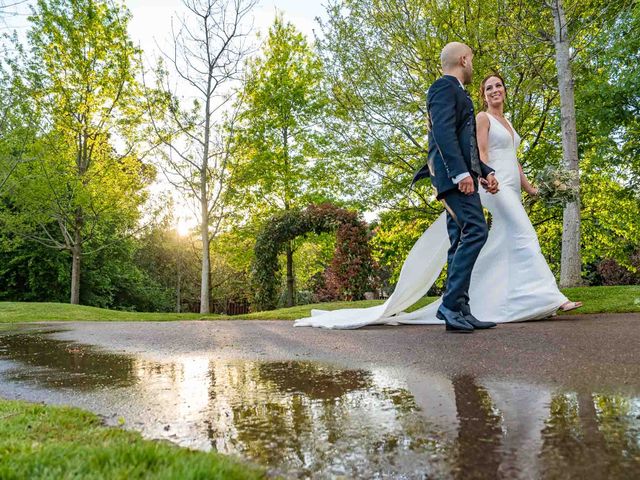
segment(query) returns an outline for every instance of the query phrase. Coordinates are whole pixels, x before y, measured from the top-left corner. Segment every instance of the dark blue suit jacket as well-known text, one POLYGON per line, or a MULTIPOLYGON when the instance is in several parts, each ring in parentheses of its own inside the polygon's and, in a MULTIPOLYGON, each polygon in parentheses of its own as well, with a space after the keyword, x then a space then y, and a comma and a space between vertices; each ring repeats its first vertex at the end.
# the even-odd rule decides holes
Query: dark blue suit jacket
POLYGON ((476 131, 475 114, 472 101, 456 77, 448 75, 444 75, 434 82, 428 90, 427 99, 427 108, 429 116, 430 129, 428 137, 428 155, 427 162, 414 176, 412 185, 423 178, 430 177, 438 199, 442 198, 450 191, 457 188, 452 179, 458 175, 467 172, 471 174, 476 184, 478 176, 485 177, 495 171, 481 161, 479 165, 480 171, 473 172, 471 154, 474 148, 478 159, 479 155, 475 138, 476 131))

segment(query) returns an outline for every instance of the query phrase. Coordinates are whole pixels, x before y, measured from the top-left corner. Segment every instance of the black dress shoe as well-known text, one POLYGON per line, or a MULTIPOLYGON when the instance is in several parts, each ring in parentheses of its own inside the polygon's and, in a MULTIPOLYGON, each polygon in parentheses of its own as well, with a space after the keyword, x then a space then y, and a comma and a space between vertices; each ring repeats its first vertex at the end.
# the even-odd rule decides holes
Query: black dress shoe
POLYGON ((474 327, 466 321, 462 315, 458 312, 454 312, 448 309, 446 312, 439 309, 436 314, 436 317, 441 320, 445 321, 447 331, 459 333, 471 333, 474 331, 474 327))
POLYGON ((487 329, 492 328, 497 326, 497 324, 493 322, 480 321, 471 314, 464 314, 462 315, 465 321, 476 329, 487 329))

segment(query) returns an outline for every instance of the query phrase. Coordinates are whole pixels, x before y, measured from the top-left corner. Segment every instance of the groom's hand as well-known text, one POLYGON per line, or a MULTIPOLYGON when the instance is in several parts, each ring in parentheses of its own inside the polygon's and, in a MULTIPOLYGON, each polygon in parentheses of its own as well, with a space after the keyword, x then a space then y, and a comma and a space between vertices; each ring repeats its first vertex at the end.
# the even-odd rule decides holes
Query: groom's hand
POLYGON ((499 190, 499 184, 496 178, 495 179, 495 174, 490 174, 484 179, 480 179, 481 183, 487 192, 493 194, 497 193, 499 190))
POLYGON ((473 180, 471 176, 468 176, 463 179, 457 184, 459 190, 463 193, 467 195, 471 195, 474 193, 475 189, 473 180))

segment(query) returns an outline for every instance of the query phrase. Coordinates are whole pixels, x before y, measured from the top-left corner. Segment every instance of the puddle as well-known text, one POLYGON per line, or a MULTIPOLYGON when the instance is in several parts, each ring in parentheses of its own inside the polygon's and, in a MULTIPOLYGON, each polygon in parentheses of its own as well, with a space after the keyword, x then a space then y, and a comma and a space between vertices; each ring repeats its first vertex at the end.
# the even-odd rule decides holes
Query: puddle
POLYGON ((351 369, 309 361, 286 361, 272 362, 215 360, 204 356, 172 357, 160 363, 132 355, 104 352, 90 346, 55 339, 49 331, 0 332, 0 396, 75 405, 99 413, 114 426, 124 419, 126 427, 140 431, 148 438, 165 438, 185 446, 242 456, 265 466, 271 473, 291 478, 454 478, 458 479, 493 478, 633 478, 640 469, 640 397, 628 393, 549 390, 534 384, 482 381, 463 375, 452 378, 413 374, 385 368, 351 369))

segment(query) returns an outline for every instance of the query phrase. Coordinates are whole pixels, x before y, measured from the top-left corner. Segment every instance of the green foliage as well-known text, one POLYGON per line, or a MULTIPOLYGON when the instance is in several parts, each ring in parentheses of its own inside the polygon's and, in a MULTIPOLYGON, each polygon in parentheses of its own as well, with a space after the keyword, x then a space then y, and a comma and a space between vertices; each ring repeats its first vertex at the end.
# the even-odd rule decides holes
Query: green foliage
POLYGON ((365 224, 359 220, 357 214, 329 204, 311 205, 302 211, 290 210, 272 217, 258 235, 255 246, 255 258, 252 270, 255 286, 255 308, 263 310, 274 309, 277 303, 279 280, 279 268, 278 257, 287 242, 308 233, 337 232, 336 249, 332 263, 326 275, 328 288, 344 299, 360 299, 369 288, 373 271, 373 264, 368 243, 368 233, 365 224))
MULTIPOLYGON (((128 13, 121 7, 94 0, 77 0, 70 2, 55 0, 39 0, 30 17, 29 50, 7 61, 13 76, 14 94, 26 98, 30 110, 37 130, 25 147, 29 161, 18 164, 8 188, 12 209, 4 218, 6 225, 21 236, 55 249, 69 252, 78 259, 97 251, 133 230, 139 219, 139 208, 145 200, 144 186, 153 178, 153 171, 140 161, 135 142, 135 132, 141 118, 139 99, 140 91, 135 78, 138 67, 136 58, 138 54, 127 34, 128 13)), ((72 281, 72 298, 80 289, 80 282, 72 281)))
POLYGON ((0 300, 27 301, 36 301, 47 300, 57 302, 66 301, 69 297, 69 257, 36 242, 20 239, 10 241, 6 233, 0 234, 0 241, 4 246, 0 251, 0 300))
POLYGON ((640 124, 640 76, 635 66, 640 59, 640 3, 632 2, 632 8, 620 8, 618 13, 613 19, 594 29, 593 43, 585 46, 578 54, 576 62, 576 97, 579 135, 582 150, 596 152, 592 162, 602 167, 608 166, 615 169, 618 182, 637 189, 640 170, 640 144, 639 140, 640 124))
MULTIPOLYGON (((508 93, 506 111, 523 140, 518 156, 528 177, 561 164, 560 116, 553 45, 547 33, 554 32, 550 12, 533 3, 496 0, 481 3, 431 0, 401 1, 343 0, 330 3, 328 20, 322 24, 319 45, 328 80, 332 113, 327 132, 332 142, 364 172, 358 195, 366 208, 383 210, 373 250, 381 265, 396 275, 410 246, 439 211, 428 187, 421 187, 409 198, 408 184, 415 169, 425 162, 426 146, 425 104, 427 88, 440 75, 439 52, 446 42, 457 40, 467 42, 474 50, 474 83, 467 88, 479 105, 477 87, 484 76, 497 70, 505 77, 508 93)), ((566 2, 573 40, 579 148, 583 163, 583 205, 592 218, 585 218, 583 241, 585 266, 593 263, 596 256, 612 256, 622 261, 622 255, 636 239, 630 213, 637 210, 632 190, 622 191, 636 182, 638 102, 637 45, 640 9, 633 2, 575 1, 566 2), (617 224, 611 228, 597 228, 601 224, 617 224), (619 227, 628 224, 627 233, 619 227)), ((561 211, 536 205, 531 211, 545 254, 557 271, 560 259, 561 211)))
MULTIPOLYGON (((218 237, 211 240, 211 297, 216 301, 251 298, 254 293, 250 280, 256 240, 278 243, 259 236, 265 218, 289 209, 279 222, 280 233, 306 230, 297 212, 306 205, 326 201, 380 214, 370 246, 379 274, 392 287, 410 247, 442 210, 427 184, 409 193, 410 176, 426 159, 425 99, 427 88, 440 73, 438 54, 445 42, 462 39, 474 49, 475 82, 468 88, 479 106, 478 84, 485 75, 497 69, 507 79, 507 114, 523 139, 518 156, 528 177, 562 164, 560 116, 553 48, 547 33, 554 31, 549 11, 532 2, 489 0, 483 2, 424 0, 333 0, 315 46, 280 17, 268 32, 261 52, 250 61, 237 106, 240 115, 228 119, 227 132, 210 131, 234 139, 211 155, 229 159, 231 179, 220 192, 220 205, 233 205, 233 210, 212 212, 211 228, 221 219, 218 237)), ((155 169, 143 160, 148 139, 140 136, 157 128, 171 142, 179 122, 189 134, 201 125, 202 103, 183 111, 177 99, 163 90, 148 92, 145 110, 141 106, 139 53, 126 34, 130 16, 123 6, 100 0, 38 0, 34 5, 26 48, 14 36, 5 39, 17 48, 0 62, 0 300, 62 301, 71 294, 71 259, 75 247, 82 260, 81 302, 119 309, 164 311, 195 306, 200 296, 197 246, 190 237, 179 239, 165 221, 139 232, 147 185, 154 179, 155 169), (145 112, 163 121, 150 126, 145 112)), ((590 283, 634 282, 640 231, 640 182, 640 76, 636 67, 640 57, 640 3, 623 0, 565 0, 572 39, 578 136, 581 164, 583 268, 590 283)), ((356 265, 350 260, 366 256, 364 243, 336 242, 331 228, 328 233, 303 235, 291 241, 297 287, 329 297, 353 295, 337 287, 356 265)), ((544 254, 555 272, 559 272, 562 210, 539 202, 527 206, 544 254)), ((184 144, 187 160, 202 154, 202 145, 197 141, 184 144)), ((200 177, 188 169, 189 188, 198 188, 200 177)), ((275 276, 270 300, 283 285, 275 276)), ((223 184, 211 167, 211 185, 223 184)), ((278 271, 283 258, 276 255, 271 267, 278 271)), ((148 211, 144 219, 158 220, 157 212, 148 211)))
POLYGON ((80 297, 83 304, 107 308, 148 312, 160 312, 172 311, 175 303, 172 289, 162 284, 159 278, 152 276, 150 272, 140 267, 136 259, 136 252, 143 248, 135 239, 127 238, 115 242, 111 245, 101 249, 86 258, 84 279, 80 297))
POLYGON ((200 294, 200 260, 196 252, 197 248, 190 236, 180 237, 170 224, 170 216, 152 225, 136 238, 134 248, 132 263, 150 278, 150 283, 156 283, 162 286, 164 295, 158 297, 167 299, 163 308, 155 308, 154 311, 177 311, 179 303, 181 311, 190 311, 199 304, 200 294))
MULTIPOLYGON (((640 217, 640 200, 635 192, 618 181, 615 168, 602 168, 598 166, 600 159, 592 152, 583 154, 581 183, 582 197, 582 246, 583 264, 587 272, 596 270, 599 262, 608 257, 624 266, 634 268, 630 263, 630 258, 640 244, 640 226, 636 219, 640 217)), ((537 231, 542 250, 553 271, 558 272, 560 264, 560 241, 562 229, 562 212, 560 208, 548 208, 538 203, 529 210, 530 217, 537 231)), ((589 282, 598 284, 597 277, 587 278, 589 282)))
POLYGON ((295 241, 296 247, 294 251, 295 278, 300 290, 308 292, 306 295, 318 293, 326 284, 324 276, 324 272, 333 259, 336 248, 336 237, 335 232, 327 232, 318 234, 310 233, 295 241))
POLYGON ((30 479, 69 479, 73 478, 104 479, 124 478, 131 479, 257 479, 266 478, 265 474, 258 468, 216 453, 197 452, 179 447, 168 442, 144 440, 139 433, 103 426, 101 420, 94 414, 70 407, 47 406, 14 401, 0 400, 0 450, 3 454, 0 458, 0 477, 7 480, 30 479))
POLYGON ((234 171, 234 186, 238 194, 237 198, 241 205, 253 212, 265 211, 272 212, 278 209, 286 209, 307 203, 318 193, 317 182, 326 180, 322 177, 324 162, 313 162, 319 155, 318 143, 321 139, 314 130, 314 126, 323 110, 324 101, 320 87, 322 76, 321 64, 308 45, 304 36, 289 23, 285 23, 281 17, 277 17, 270 30, 261 55, 251 63, 241 96, 240 111, 235 127, 238 162, 234 171))
MULTIPOLYGON (((173 290, 161 283, 163 279, 135 259, 135 252, 143 250, 144 246, 132 239, 124 239, 107 245, 92 255, 86 257, 84 279, 80 295, 83 304, 109 308, 143 311, 172 311, 174 304, 173 290)), ((19 239, 13 242, 6 242, 5 247, 0 252, 0 300, 25 301, 47 301, 62 302, 68 299, 69 293, 70 256, 65 252, 53 250, 37 242, 26 239, 19 239)), ((0 233, 0 241, 7 238, 0 233)))

